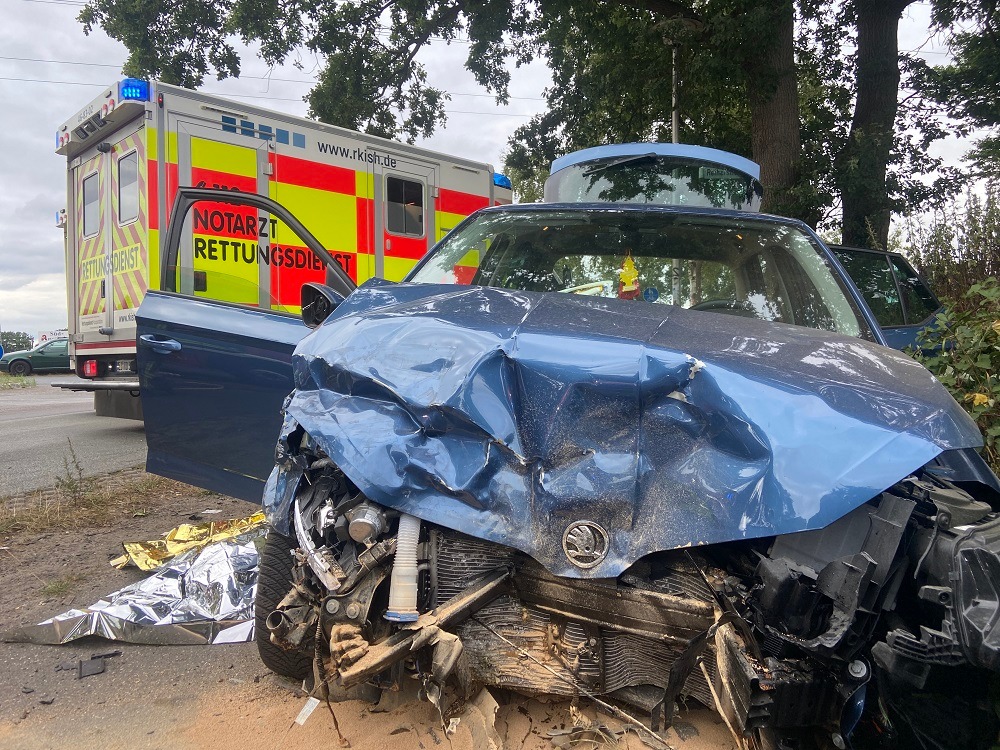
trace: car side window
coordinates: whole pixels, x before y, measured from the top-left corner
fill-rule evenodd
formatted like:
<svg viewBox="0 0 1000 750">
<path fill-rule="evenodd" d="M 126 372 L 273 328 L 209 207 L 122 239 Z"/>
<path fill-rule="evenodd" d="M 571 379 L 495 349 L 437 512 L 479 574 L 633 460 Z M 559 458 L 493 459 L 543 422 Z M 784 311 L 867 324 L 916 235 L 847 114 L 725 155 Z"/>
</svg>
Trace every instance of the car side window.
<svg viewBox="0 0 1000 750">
<path fill-rule="evenodd" d="M 923 281 L 909 265 L 900 258 L 890 257 L 890 262 L 898 284 L 907 321 L 911 325 L 920 323 L 928 319 L 940 306 L 933 294 Z"/>
<path fill-rule="evenodd" d="M 63 355 L 67 353 L 67 341 L 56 341 L 47 345 L 44 350 L 47 355 Z"/>
<path fill-rule="evenodd" d="M 857 286 L 880 326 L 887 327 L 905 325 L 906 321 L 896 282 L 886 257 L 882 254 L 860 251 L 839 250 L 835 253 Z"/>
</svg>

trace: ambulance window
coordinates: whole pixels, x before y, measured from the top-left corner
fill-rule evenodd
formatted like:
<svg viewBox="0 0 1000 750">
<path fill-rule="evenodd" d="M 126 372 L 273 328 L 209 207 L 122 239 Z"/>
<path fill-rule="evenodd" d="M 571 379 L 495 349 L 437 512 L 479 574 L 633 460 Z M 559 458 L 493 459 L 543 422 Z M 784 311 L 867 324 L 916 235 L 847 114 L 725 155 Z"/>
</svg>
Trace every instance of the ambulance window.
<svg viewBox="0 0 1000 750">
<path fill-rule="evenodd" d="M 392 177 L 388 177 L 386 181 L 387 227 L 388 231 L 395 234 L 414 236 L 422 236 L 424 232 L 423 209 L 423 184 L 419 182 Z"/>
<path fill-rule="evenodd" d="M 99 226 L 99 213 L 98 174 L 95 173 L 83 180 L 83 233 L 86 238 L 97 234 Z"/>
<path fill-rule="evenodd" d="M 119 158 L 118 163 L 118 224 L 123 225 L 133 221 L 138 218 L 139 208 L 138 162 L 137 151 L 133 151 L 128 154 Z"/>
</svg>

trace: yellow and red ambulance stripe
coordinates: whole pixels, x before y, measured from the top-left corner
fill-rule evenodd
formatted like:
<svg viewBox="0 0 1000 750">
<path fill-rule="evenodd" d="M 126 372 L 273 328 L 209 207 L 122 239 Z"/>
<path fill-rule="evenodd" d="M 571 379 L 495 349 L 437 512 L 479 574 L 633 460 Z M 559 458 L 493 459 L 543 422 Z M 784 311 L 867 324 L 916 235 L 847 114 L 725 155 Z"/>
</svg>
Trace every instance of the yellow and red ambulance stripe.
<svg viewBox="0 0 1000 750">
<path fill-rule="evenodd" d="M 177 134 L 169 131 L 166 133 L 167 145 L 161 161 L 159 151 L 158 131 L 148 124 L 146 132 L 148 200 L 147 204 L 148 218 L 148 268 L 152 270 L 148 277 L 148 288 L 159 289 L 161 278 L 159 242 L 161 223 L 165 226 L 169 219 L 169 213 L 178 185 L 178 167 Z M 159 211 L 159 197 L 161 168 L 164 175 L 167 216 L 161 217 Z"/>
<path fill-rule="evenodd" d="M 371 209 L 364 204 L 370 202 L 369 181 L 365 173 L 338 166 L 270 152 L 269 157 L 272 168 L 270 196 L 284 206 L 308 228 L 356 283 L 369 277 L 373 271 L 370 224 Z M 300 267 L 298 254 L 294 266 L 271 264 L 270 274 L 272 305 L 288 311 L 299 311 L 301 286 L 308 281 L 323 282 L 326 272 L 317 258 L 301 244 L 301 240 L 279 222 L 278 235 L 274 240 L 282 247 L 306 253 L 307 263 Z"/>
<path fill-rule="evenodd" d="M 479 209 L 489 206 L 489 197 L 470 194 L 441 188 L 436 203 L 436 217 L 437 237 L 438 241 L 467 216 Z M 480 260 L 478 250 L 470 250 L 454 267 L 455 283 L 462 284 L 470 284 L 478 268 Z"/>
<path fill-rule="evenodd" d="M 269 196 L 289 209 L 310 230 L 357 284 L 375 276 L 375 240 L 374 175 L 366 169 L 355 170 L 268 150 L 270 165 Z M 205 290 L 194 292 L 199 296 L 246 304 L 259 303 L 259 263 L 269 264 L 270 307 L 293 312 L 299 310 L 301 286 L 308 281 L 324 281 L 325 273 L 317 259 L 281 222 L 276 223 L 275 236 L 256 237 L 228 226 L 217 231 L 203 223 L 195 229 L 195 271 L 208 281 Z M 415 238 L 383 233 L 383 275 L 390 280 L 400 280 L 426 252 L 430 245 L 472 212 L 489 204 L 489 197 L 442 188 L 434 201 L 436 236 Z M 234 188 L 257 193 L 259 140 L 245 147 L 191 136 L 191 185 Z M 170 219 L 158 215 L 159 170 L 164 170 L 168 209 L 178 186 L 177 133 L 167 133 L 167 152 L 161 161 L 156 158 L 155 130 L 148 128 L 149 240 L 150 268 L 157 268 L 159 231 Z M 459 282 L 470 282 L 479 258 L 471 254 L 455 268 Z M 235 213 L 237 209 L 230 205 L 199 203 L 196 209 Z M 149 282 L 150 288 L 159 288 L 159 272 Z M 257 253 L 254 262 L 249 261 L 251 245 Z M 214 240 L 214 260 L 207 242 Z M 268 245 L 277 247 L 277 255 L 268 250 Z"/>
<path fill-rule="evenodd" d="M 114 310 L 137 308 L 147 290 L 148 269 L 147 234 L 145 230 L 147 223 L 147 189 L 144 135 L 141 130 L 116 144 L 112 152 L 114 159 L 112 169 L 112 204 L 115 221 L 112 227 L 113 235 L 112 262 L 113 268 Z M 122 226 L 120 222 L 120 196 L 118 159 L 134 150 L 136 154 L 138 185 L 138 215 L 136 220 Z"/>
</svg>

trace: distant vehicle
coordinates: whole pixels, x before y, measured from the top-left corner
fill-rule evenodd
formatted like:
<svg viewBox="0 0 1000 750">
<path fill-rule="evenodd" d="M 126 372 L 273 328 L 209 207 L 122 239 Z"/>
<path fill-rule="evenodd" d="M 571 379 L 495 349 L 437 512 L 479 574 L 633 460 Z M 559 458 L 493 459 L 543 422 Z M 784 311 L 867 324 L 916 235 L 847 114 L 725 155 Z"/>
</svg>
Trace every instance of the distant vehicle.
<svg viewBox="0 0 1000 750">
<path fill-rule="evenodd" d="M 80 380 L 58 386 L 94 392 L 98 415 L 139 418 L 135 313 L 147 291 L 175 287 L 192 296 L 298 314 L 301 285 L 324 278 L 324 262 L 295 240 L 288 228 L 253 211 L 233 213 L 228 206 L 206 204 L 188 220 L 182 250 L 185 266 L 165 267 L 162 236 L 178 186 L 199 186 L 266 195 L 292 208 L 301 219 L 322 227 L 321 238 L 335 260 L 356 284 L 373 277 L 399 281 L 435 242 L 475 209 L 512 202 L 510 182 L 486 164 L 152 81 L 123 78 L 61 125 L 56 134 L 56 152 L 67 157 L 67 210 L 56 219 L 65 230 L 70 350 Z"/>
<path fill-rule="evenodd" d="M 926 282 L 902 255 L 898 253 L 837 245 L 828 246 L 844 266 L 875 316 L 889 345 L 900 350 L 916 347 L 919 333 L 934 323 L 937 314 L 944 309 Z"/>
<path fill-rule="evenodd" d="M 67 339 L 45 341 L 29 350 L 14 351 L 4 354 L 0 359 L 0 372 L 7 372 L 12 375 L 21 376 L 27 375 L 33 372 L 70 372 L 71 368 Z"/>
</svg>

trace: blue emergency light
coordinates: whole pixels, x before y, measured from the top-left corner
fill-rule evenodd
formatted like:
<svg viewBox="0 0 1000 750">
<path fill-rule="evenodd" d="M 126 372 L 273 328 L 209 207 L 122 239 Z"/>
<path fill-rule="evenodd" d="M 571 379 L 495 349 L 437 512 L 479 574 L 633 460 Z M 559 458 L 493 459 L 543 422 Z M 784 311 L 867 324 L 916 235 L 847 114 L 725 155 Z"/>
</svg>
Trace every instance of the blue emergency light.
<svg viewBox="0 0 1000 750">
<path fill-rule="evenodd" d="M 132 78 L 125 78 L 119 84 L 119 101 L 131 100 L 146 101 L 149 99 L 149 85 L 148 81 Z"/>
<path fill-rule="evenodd" d="M 512 189 L 512 184 L 509 178 L 502 174 L 498 173 L 494 173 L 493 182 L 495 186 L 508 189 Z"/>
</svg>

